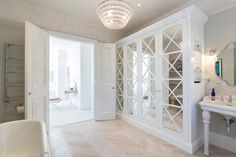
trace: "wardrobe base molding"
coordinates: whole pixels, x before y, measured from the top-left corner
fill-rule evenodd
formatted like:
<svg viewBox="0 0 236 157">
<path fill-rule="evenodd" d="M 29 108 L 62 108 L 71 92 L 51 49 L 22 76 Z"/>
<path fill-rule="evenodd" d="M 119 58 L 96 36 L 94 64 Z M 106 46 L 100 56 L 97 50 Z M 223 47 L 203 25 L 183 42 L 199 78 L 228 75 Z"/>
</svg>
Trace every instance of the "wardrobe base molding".
<svg viewBox="0 0 236 157">
<path fill-rule="evenodd" d="M 126 115 L 119 113 L 117 114 L 117 118 L 118 118 L 128 123 L 133 126 L 138 128 L 156 137 L 171 144 L 172 144 L 178 148 L 179 148 L 191 154 L 195 153 L 198 150 L 203 146 L 203 138 L 196 140 L 191 144 L 191 143 L 184 142 L 178 139 L 174 136 L 169 136 L 171 135 L 167 134 L 163 131 L 157 128 L 154 128 L 146 124 L 132 118 Z"/>
</svg>

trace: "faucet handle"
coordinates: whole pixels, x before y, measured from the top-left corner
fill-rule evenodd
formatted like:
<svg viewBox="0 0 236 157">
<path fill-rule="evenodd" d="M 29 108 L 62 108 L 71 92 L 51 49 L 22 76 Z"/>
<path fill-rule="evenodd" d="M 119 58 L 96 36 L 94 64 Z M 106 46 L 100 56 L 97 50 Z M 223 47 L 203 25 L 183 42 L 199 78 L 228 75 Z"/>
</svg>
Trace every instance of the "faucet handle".
<svg viewBox="0 0 236 157">
<path fill-rule="evenodd" d="M 232 95 L 230 95 L 229 98 L 228 102 L 232 102 Z"/>
<path fill-rule="evenodd" d="M 225 96 L 221 95 L 221 101 L 224 101 L 224 97 Z"/>
</svg>

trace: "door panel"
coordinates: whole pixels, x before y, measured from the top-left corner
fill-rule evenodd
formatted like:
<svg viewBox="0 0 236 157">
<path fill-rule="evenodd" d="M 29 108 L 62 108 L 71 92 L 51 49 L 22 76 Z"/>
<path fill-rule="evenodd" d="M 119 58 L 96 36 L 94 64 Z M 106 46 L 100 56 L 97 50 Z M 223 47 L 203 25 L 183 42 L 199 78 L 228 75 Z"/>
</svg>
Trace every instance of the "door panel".
<svg viewBox="0 0 236 157">
<path fill-rule="evenodd" d="M 126 95 L 127 101 L 127 112 L 130 116 L 131 115 L 137 116 L 138 112 L 138 70 L 137 72 L 138 62 L 137 43 L 132 43 L 127 46 L 127 56 L 126 60 L 127 82 L 126 81 L 127 87 L 127 93 L 126 91 L 127 97 Z"/>
<path fill-rule="evenodd" d="M 156 80 L 157 76 L 156 71 L 157 66 L 156 61 L 157 63 L 156 54 L 156 49 L 155 40 L 156 40 L 154 35 L 152 35 L 143 39 L 142 40 L 142 84 L 141 88 L 142 94 L 142 118 L 145 120 L 149 121 L 154 122 L 156 117 L 156 107 L 157 103 L 156 94 Z"/>
<path fill-rule="evenodd" d="M 116 105 L 115 104 L 115 45 L 113 44 L 98 44 L 96 49 L 95 56 L 95 90 L 94 111 L 94 119 L 97 120 L 110 120 L 115 118 Z"/>
<path fill-rule="evenodd" d="M 161 28 L 157 31 L 146 35 L 141 38 L 139 38 L 124 44 L 125 53 L 123 55 L 122 47 L 117 47 L 117 79 L 117 106 L 119 107 L 119 111 L 123 111 L 125 115 L 129 115 L 130 117 L 150 125 L 158 125 L 158 127 L 164 131 L 172 132 L 173 134 L 182 136 L 186 131 L 186 109 L 185 105 L 187 101 L 186 95 L 187 87 L 184 82 L 187 76 L 187 70 L 183 63 L 187 63 L 187 44 L 186 24 L 184 19 L 183 21 L 169 24 Z"/>
<path fill-rule="evenodd" d="M 25 91 L 26 115 L 26 119 L 31 119 L 44 121 L 48 127 L 48 100 L 49 88 L 48 81 L 49 83 L 48 76 L 49 67 L 48 54 L 48 35 L 45 31 L 27 21 L 25 24 L 25 61 L 25 85 L 26 83 Z"/>
<path fill-rule="evenodd" d="M 116 50 L 116 103 L 117 111 L 119 112 L 123 112 L 124 110 L 124 56 L 123 47 L 118 47 Z"/>
<path fill-rule="evenodd" d="M 162 63 L 163 72 L 162 76 L 163 76 L 162 80 L 163 96 L 162 100 L 163 106 L 163 127 L 169 130 L 180 133 L 183 131 L 183 49 L 182 45 L 183 45 L 182 25 L 178 25 L 165 29 L 162 33 L 163 46 L 162 55 L 163 65 Z"/>
<path fill-rule="evenodd" d="M 35 119 L 39 120 L 46 116 L 44 110 L 45 109 L 44 105 L 41 104 L 45 104 L 45 100 L 41 97 L 36 98 L 36 96 L 32 101 L 32 111 L 33 119 Z"/>
</svg>

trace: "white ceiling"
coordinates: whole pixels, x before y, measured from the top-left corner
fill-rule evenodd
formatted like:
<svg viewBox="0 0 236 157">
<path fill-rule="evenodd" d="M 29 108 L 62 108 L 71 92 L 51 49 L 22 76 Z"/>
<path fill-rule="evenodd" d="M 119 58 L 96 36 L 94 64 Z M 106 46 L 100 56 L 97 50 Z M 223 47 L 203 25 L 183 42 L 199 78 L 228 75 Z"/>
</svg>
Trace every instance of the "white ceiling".
<svg viewBox="0 0 236 157">
<path fill-rule="evenodd" d="M 209 15 L 211 15 L 216 12 L 236 5 L 236 0 L 126 0 L 131 4 L 134 10 L 134 15 L 126 28 L 121 32 L 128 34 L 156 21 L 156 20 L 164 17 L 174 12 L 192 4 L 195 4 L 201 8 L 205 12 Z M 97 5 L 103 0 L 21 0 L 21 2 L 38 7 L 44 8 L 55 11 L 55 12 L 59 12 L 67 16 L 70 16 L 74 18 L 101 26 L 103 24 L 99 20 L 98 16 L 96 15 L 96 11 Z M 140 2 L 142 6 L 138 7 L 136 4 Z M 19 2 L 19 0 L 11 0 L 14 1 Z"/>
</svg>

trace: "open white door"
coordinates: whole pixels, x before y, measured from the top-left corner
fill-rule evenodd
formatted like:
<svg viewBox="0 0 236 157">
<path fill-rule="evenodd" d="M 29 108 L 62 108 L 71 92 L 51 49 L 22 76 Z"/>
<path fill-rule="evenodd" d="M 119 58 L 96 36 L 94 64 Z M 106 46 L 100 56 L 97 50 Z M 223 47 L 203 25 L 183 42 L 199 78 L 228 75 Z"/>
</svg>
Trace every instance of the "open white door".
<svg viewBox="0 0 236 157">
<path fill-rule="evenodd" d="M 115 119 L 116 108 L 115 101 L 115 74 L 116 76 L 115 69 L 115 44 L 97 44 L 96 48 L 95 57 L 95 88 L 94 109 L 94 120 L 108 120 Z"/>
<path fill-rule="evenodd" d="M 34 25 L 27 21 L 25 24 L 25 113 L 26 119 L 32 119 L 37 120 L 44 121 L 48 128 L 48 118 L 49 88 L 49 84 L 48 86 L 49 78 L 48 76 L 49 72 L 49 60 L 48 49 L 49 37 L 46 31 Z"/>
</svg>

